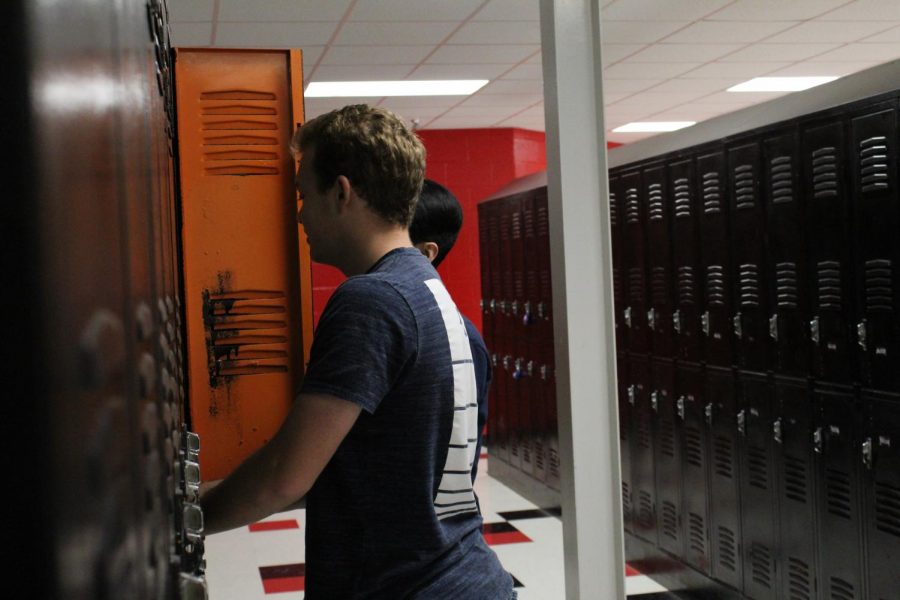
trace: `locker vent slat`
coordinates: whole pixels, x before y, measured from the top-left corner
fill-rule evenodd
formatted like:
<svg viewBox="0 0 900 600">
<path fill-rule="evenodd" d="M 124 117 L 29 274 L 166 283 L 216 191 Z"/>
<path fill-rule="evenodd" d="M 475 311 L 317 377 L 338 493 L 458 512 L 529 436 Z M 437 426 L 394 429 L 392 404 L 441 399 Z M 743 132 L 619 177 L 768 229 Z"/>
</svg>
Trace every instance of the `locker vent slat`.
<svg viewBox="0 0 900 600">
<path fill-rule="evenodd" d="M 751 559 L 752 577 L 755 582 L 767 588 L 771 588 L 772 582 L 772 559 L 771 552 L 767 546 L 757 543 L 753 543 L 751 547 Z"/>
<path fill-rule="evenodd" d="M 616 228 L 618 224 L 618 207 L 616 201 L 616 196 L 615 192 L 609 192 L 610 218 L 611 227 Z"/>
<path fill-rule="evenodd" d="M 747 450 L 749 477 L 748 483 L 752 486 L 764 490 L 769 488 L 769 471 L 765 449 L 754 446 L 749 446 Z"/>
<path fill-rule="evenodd" d="M 689 305 L 693 306 L 696 302 L 695 286 L 694 271 L 692 266 L 679 266 L 677 273 L 677 279 L 678 301 L 680 305 Z"/>
<path fill-rule="evenodd" d="M 674 185 L 674 209 L 676 218 L 689 218 L 691 215 L 691 199 L 689 181 L 685 178 L 680 178 L 675 180 Z"/>
<path fill-rule="evenodd" d="M 672 540 L 677 541 L 677 511 L 675 505 L 667 500 L 662 503 L 661 528 L 662 534 L 668 537 Z"/>
<path fill-rule="evenodd" d="M 849 476 L 844 472 L 834 469 L 826 469 L 825 485 L 826 489 L 826 500 L 828 511 L 831 514 L 849 520 L 851 519 L 851 486 Z"/>
<path fill-rule="evenodd" d="M 784 492 L 786 497 L 790 499 L 801 503 L 806 504 L 807 500 L 807 469 L 805 463 L 801 460 L 785 454 L 784 459 Z"/>
<path fill-rule="evenodd" d="M 755 179 L 753 165 L 741 165 L 734 168 L 734 185 L 735 207 L 738 209 L 751 209 L 756 206 L 755 187 Z"/>
<path fill-rule="evenodd" d="M 861 192 L 883 191 L 889 189 L 889 165 L 887 139 L 885 136 L 875 136 L 859 142 L 859 163 Z"/>
<path fill-rule="evenodd" d="M 278 113 L 275 93 L 252 90 L 223 90 L 202 92 L 200 98 L 201 129 L 203 133 L 201 152 L 204 174 L 211 176 L 253 176 L 276 175 L 280 173 L 282 153 L 274 134 L 278 129 Z"/>
<path fill-rule="evenodd" d="M 657 307 L 662 306 L 666 306 L 669 304 L 668 297 L 668 290 L 669 288 L 667 278 L 666 268 L 657 266 L 652 268 L 651 273 L 651 294 L 652 304 Z"/>
<path fill-rule="evenodd" d="M 543 443 L 540 438 L 536 437 L 534 440 L 535 452 L 535 463 L 536 467 L 540 470 L 544 470 L 545 466 L 544 453 L 544 447 Z"/>
<path fill-rule="evenodd" d="M 638 445 L 642 448 L 649 449 L 652 447 L 652 433 L 649 420 L 646 415 L 639 415 L 636 424 L 636 432 Z"/>
<path fill-rule="evenodd" d="M 733 572 L 736 572 L 737 562 L 736 538 L 734 533 L 729 529 L 723 526 L 719 526 L 718 531 L 718 564 L 723 567 Z"/>
<path fill-rule="evenodd" d="M 511 224 L 512 228 L 511 235 L 513 240 L 517 240 L 522 238 L 522 216 L 520 211 L 516 211 L 512 213 L 512 219 Z"/>
<path fill-rule="evenodd" d="M 876 526 L 879 530 L 892 536 L 900 538 L 900 488 L 886 484 L 878 481 L 875 486 L 875 502 Z"/>
<path fill-rule="evenodd" d="M 684 429 L 685 449 L 685 458 L 688 464 L 703 469 L 702 439 L 700 431 L 695 427 L 685 425 Z"/>
<path fill-rule="evenodd" d="M 624 294 L 623 294 L 621 268 L 613 266 L 614 299 L 616 304 L 621 305 L 624 301 Z"/>
<path fill-rule="evenodd" d="M 660 426 L 660 451 L 664 456 L 675 459 L 675 432 L 673 420 L 668 418 L 661 418 L 659 422 Z"/>
<path fill-rule="evenodd" d="M 626 192 L 625 203 L 626 201 L 626 223 L 631 224 L 640 224 L 640 210 L 638 189 L 634 188 L 629 188 Z"/>
<path fill-rule="evenodd" d="M 850 583 L 837 577 L 830 577 L 830 584 L 831 592 L 829 600 L 857 600 L 857 597 L 855 593 L 855 587 Z"/>
<path fill-rule="evenodd" d="M 725 436 L 717 435 L 714 440 L 714 444 L 713 448 L 714 454 L 713 460 L 716 475 L 729 479 L 733 479 L 733 444 L 731 439 Z"/>
<path fill-rule="evenodd" d="M 632 303 L 640 305 L 645 303 L 645 289 L 643 268 L 639 267 L 633 267 L 629 269 L 628 276 L 628 283 L 629 295 Z"/>
<path fill-rule="evenodd" d="M 692 512 L 688 514 L 689 540 L 690 548 L 695 552 L 702 555 L 706 555 L 706 530 L 703 517 Z"/>
<path fill-rule="evenodd" d="M 623 508 L 624 518 L 629 521 L 632 516 L 632 508 L 630 488 L 628 482 L 622 480 L 622 494 Z"/>
<path fill-rule="evenodd" d="M 771 195 L 773 204 L 786 203 L 793 201 L 793 178 L 792 174 L 793 168 L 791 156 L 781 156 L 771 160 L 770 165 Z"/>
<path fill-rule="evenodd" d="M 837 196 L 838 190 L 837 155 L 835 147 L 824 147 L 817 150 L 812 153 L 812 171 L 813 197 L 816 199 L 823 199 Z"/>
<path fill-rule="evenodd" d="M 550 447 L 548 452 L 549 456 L 550 475 L 557 479 L 560 475 L 559 466 L 559 457 L 556 448 Z"/>
<path fill-rule="evenodd" d="M 539 237 L 549 237 L 549 231 L 548 208 L 543 205 L 538 207 L 537 212 L 537 226 L 536 235 Z"/>
<path fill-rule="evenodd" d="M 638 520 L 641 525 L 645 527 L 652 527 L 653 523 L 653 506 L 652 499 L 649 493 L 645 491 L 639 491 L 639 511 Z"/>
<path fill-rule="evenodd" d="M 713 172 L 703 173 L 702 180 L 702 194 L 704 210 L 704 214 L 717 214 L 721 213 L 721 193 L 720 178 L 718 172 Z"/>
<path fill-rule="evenodd" d="M 893 312 L 893 284 L 892 261 L 883 259 L 866 261 L 865 268 L 866 307 L 868 311 L 879 312 Z"/>
<path fill-rule="evenodd" d="M 740 303 L 742 307 L 749 308 L 755 308 L 760 306 L 760 281 L 759 266 L 751 263 L 747 263 L 739 265 Z"/>
<path fill-rule="evenodd" d="M 842 304 L 841 267 L 840 263 L 836 261 L 822 261 L 817 264 L 817 285 L 818 303 L 820 308 L 832 310 L 841 310 Z"/>
<path fill-rule="evenodd" d="M 798 293 L 797 270 L 796 264 L 791 262 L 785 262 L 776 264 L 776 282 L 777 304 L 779 308 L 792 309 L 796 309 L 798 304 Z"/>
<path fill-rule="evenodd" d="M 648 186 L 648 213 L 650 221 L 659 221 L 664 219 L 664 211 L 662 185 L 658 183 L 655 183 Z"/>
<path fill-rule="evenodd" d="M 810 566 L 805 562 L 794 557 L 788 557 L 788 578 L 789 600 L 812 600 L 812 583 Z"/>
<path fill-rule="evenodd" d="M 725 272 L 724 267 L 717 265 L 710 265 L 707 267 L 706 282 L 707 303 L 711 306 L 724 306 L 726 298 Z"/>
</svg>

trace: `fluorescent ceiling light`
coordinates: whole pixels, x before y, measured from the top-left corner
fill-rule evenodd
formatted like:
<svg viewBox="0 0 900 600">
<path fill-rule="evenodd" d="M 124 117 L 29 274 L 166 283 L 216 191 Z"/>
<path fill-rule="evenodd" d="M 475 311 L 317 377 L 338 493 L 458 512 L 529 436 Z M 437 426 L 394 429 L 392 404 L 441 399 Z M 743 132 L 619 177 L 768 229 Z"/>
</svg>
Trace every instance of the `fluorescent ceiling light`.
<svg viewBox="0 0 900 600">
<path fill-rule="evenodd" d="M 734 86 L 726 90 L 729 92 L 784 92 L 801 91 L 836 80 L 839 77 L 833 76 L 812 76 L 808 77 L 758 77 Z"/>
<path fill-rule="evenodd" d="M 402 81 L 365 81 L 311 82 L 306 89 L 305 97 L 373 97 L 418 96 L 470 95 L 488 83 L 490 80 L 404 80 Z"/>
<path fill-rule="evenodd" d="M 611 131 L 616 132 L 623 133 L 632 132 L 666 132 L 673 131 L 694 125 L 697 122 L 689 121 L 676 121 L 672 122 L 631 122 L 616 128 Z"/>
</svg>

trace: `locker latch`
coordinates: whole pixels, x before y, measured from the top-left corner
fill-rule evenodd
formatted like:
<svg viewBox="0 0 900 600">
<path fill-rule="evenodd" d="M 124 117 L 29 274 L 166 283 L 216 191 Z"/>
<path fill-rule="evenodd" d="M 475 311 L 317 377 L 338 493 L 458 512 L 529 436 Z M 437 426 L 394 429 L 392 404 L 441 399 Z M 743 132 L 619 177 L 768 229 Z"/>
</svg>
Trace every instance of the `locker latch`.
<svg viewBox="0 0 900 600">
<path fill-rule="evenodd" d="M 743 435 L 745 434 L 746 426 L 746 410 L 742 409 L 737 415 L 737 428 L 740 434 Z"/>
<path fill-rule="evenodd" d="M 523 317 L 523 325 L 529 325 L 533 322 L 532 315 L 532 305 L 530 301 L 526 301 L 523 308 L 524 312 Z"/>
<path fill-rule="evenodd" d="M 508 371 L 510 367 L 511 356 L 509 355 L 505 355 L 502 359 L 502 365 L 504 369 Z"/>
<path fill-rule="evenodd" d="M 771 338 L 776 341 L 778 340 L 778 314 L 773 314 L 769 320 L 769 334 Z"/>
<path fill-rule="evenodd" d="M 857 332 L 858 344 L 863 350 L 867 350 L 867 336 L 866 323 L 865 319 L 857 323 Z"/>
<path fill-rule="evenodd" d="M 632 327 L 632 311 L 631 307 L 629 307 L 624 310 L 624 319 L 627 327 L 630 328 Z"/>
<path fill-rule="evenodd" d="M 516 358 L 514 362 L 514 370 L 512 374 L 513 379 L 518 380 L 524 376 L 524 372 L 522 367 L 523 359 L 521 358 Z"/>
<path fill-rule="evenodd" d="M 491 313 L 496 313 L 497 305 L 496 300 L 492 298 L 489 302 L 489 305 Z"/>
<path fill-rule="evenodd" d="M 651 308 L 647 313 L 648 325 L 650 330 L 655 331 L 656 327 L 657 314 L 655 309 Z"/>
<path fill-rule="evenodd" d="M 651 406 L 654 412 L 658 412 L 658 395 L 659 395 L 657 391 L 653 391 L 650 396 Z"/>
<path fill-rule="evenodd" d="M 819 317 L 815 316 L 809 323 L 810 327 L 810 339 L 814 344 L 818 345 L 820 341 L 820 324 Z"/>
<path fill-rule="evenodd" d="M 673 328 L 676 333 L 681 333 L 681 315 L 680 310 L 676 310 L 673 314 Z"/>
<path fill-rule="evenodd" d="M 499 303 L 499 307 L 500 311 L 503 315 L 507 315 L 508 313 L 508 304 L 506 300 L 500 300 Z"/>
<path fill-rule="evenodd" d="M 709 311 L 705 311 L 701 316 L 701 324 L 704 335 L 708 336 L 710 331 L 710 316 Z"/>
<path fill-rule="evenodd" d="M 821 427 L 817 427 L 813 434 L 813 444 L 814 450 L 817 454 L 821 454 L 823 451 L 823 432 Z"/>
<path fill-rule="evenodd" d="M 546 308 L 546 303 L 542 301 L 538 303 L 537 307 L 537 311 L 538 317 L 542 319 L 547 317 L 548 315 Z"/>
<path fill-rule="evenodd" d="M 708 426 L 712 426 L 713 420 L 713 403 L 710 402 L 704 407 L 704 412 Z"/>
<path fill-rule="evenodd" d="M 741 313 L 737 313 L 733 318 L 733 328 L 735 336 L 739 339 L 743 338 L 742 337 L 742 317 Z"/>
<path fill-rule="evenodd" d="M 533 376 L 534 370 L 534 361 L 529 360 L 526 366 L 526 373 L 529 377 Z"/>
<path fill-rule="evenodd" d="M 685 396 L 680 396 L 677 400 L 676 404 L 677 406 L 677 410 L 679 418 L 683 421 L 685 418 Z"/>
<path fill-rule="evenodd" d="M 519 310 L 519 301 L 515 300 L 511 302 L 511 311 L 514 316 L 518 316 Z"/>
<path fill-rule="evenodd" d="M 862 457 L 863 463 L 867 469 L 871 470 L 873 466 L 873 446 L 871 438 L 867 438 L 862 444 Z"/>
<path fill-rule="evenodd" d="M 782 442 L 782 419 L 778 417 L 773 423 L 773 438 L 776 443 L 781 444 Z"/>
<path fill-rule="evenodd" d="M 185 573 L 180 573 L 179 578 L 180 599 L 185 600 L 207 600 L 208 596 L 206 579 L 201 575 L 196 575 Z"/>
<path fill-rule="evenodd" d="M 635 386 L 631 384 L 628 388 L 628 398 L 629 402 L 631 405 L 635 405 L 636 391 Z"/>
</svg>

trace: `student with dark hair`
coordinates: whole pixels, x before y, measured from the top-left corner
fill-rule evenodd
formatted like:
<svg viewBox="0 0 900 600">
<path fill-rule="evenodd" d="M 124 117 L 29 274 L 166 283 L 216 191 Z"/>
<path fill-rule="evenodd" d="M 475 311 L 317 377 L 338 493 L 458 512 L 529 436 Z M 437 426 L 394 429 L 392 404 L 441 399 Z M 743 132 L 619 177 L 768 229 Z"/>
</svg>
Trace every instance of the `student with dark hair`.
<svg viewBox="0 0 900 600">
<path fill-rule="evenodd" d="M 425 179 L 410 228 L 410 237 L 412 242 L 431 262 L 436 269 L 454 246 L 463 223 L 463 211 L 456 197 L 446 188 L 433 180 Z M 478 414 L 478 432 L 475 459 L 472 466 L 472 481 L 475 481 L 482 444 L 483 432 L 488 412 L 488 391 L 491 378 L 490 359 L 484 340 L 475 326 L 469 319 L 462 315 L 471 349 L 476 378 Z"/>
</svg>

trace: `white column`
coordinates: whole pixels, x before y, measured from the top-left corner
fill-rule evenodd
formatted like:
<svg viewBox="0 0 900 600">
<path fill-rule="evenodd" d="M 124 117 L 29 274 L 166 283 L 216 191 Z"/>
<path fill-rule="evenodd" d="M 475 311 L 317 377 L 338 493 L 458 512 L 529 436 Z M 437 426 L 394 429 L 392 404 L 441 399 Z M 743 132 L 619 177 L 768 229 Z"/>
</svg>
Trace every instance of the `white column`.
<svg viewBox="0 0 900 600">
<path fill-rule="evenodd" d="M 606 149 L 603 113 L 600 40 L 600 0 L 541 0 L 541 27 L 548 169 L 548 184 L 561 471 L 566 590 L 566 600 L 625 599 L 625 581 L 616 394 L 612 275 Z"/>
</svg>

